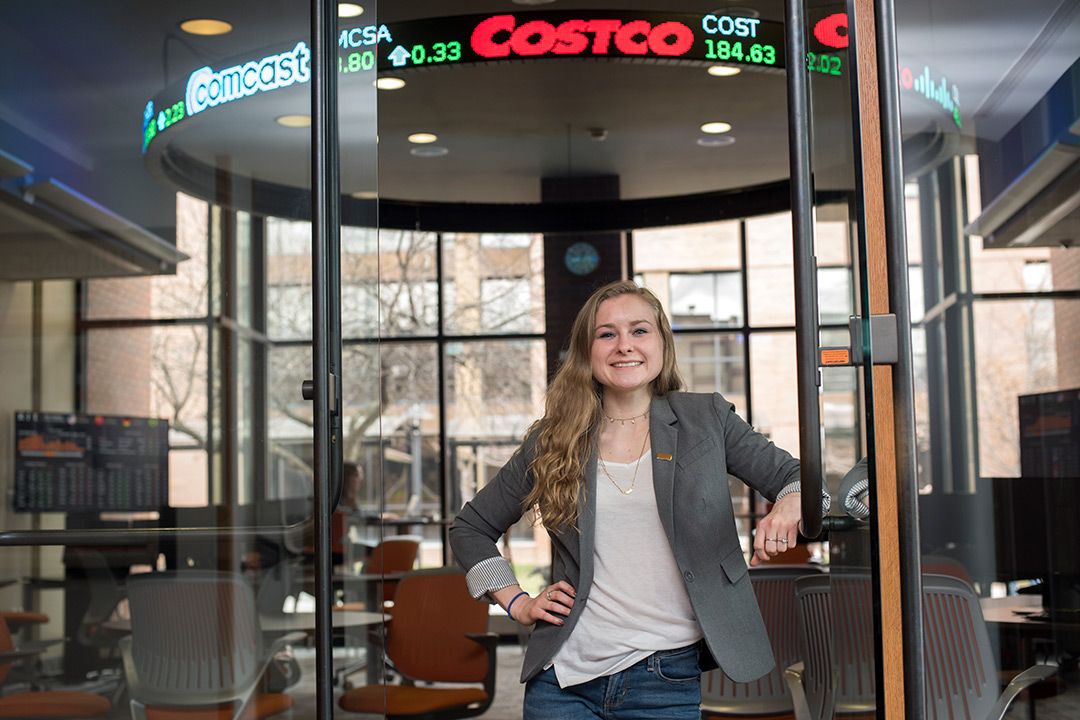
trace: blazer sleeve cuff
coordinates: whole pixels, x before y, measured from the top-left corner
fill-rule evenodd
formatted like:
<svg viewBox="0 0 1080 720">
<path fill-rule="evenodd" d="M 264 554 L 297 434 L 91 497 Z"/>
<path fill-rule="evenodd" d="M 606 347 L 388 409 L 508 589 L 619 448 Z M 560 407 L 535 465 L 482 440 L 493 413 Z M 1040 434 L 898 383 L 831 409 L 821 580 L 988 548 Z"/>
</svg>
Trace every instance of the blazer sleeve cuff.
<svg viewBox="0 0 1080 720">
<path fill-rule="evenodd" d="M 494 600 L 489 593 L 511 585 L 519 584 L 509 562 L 503 556 L 494 556 L 477 563 L 466 574 L 466 580 L 469 591 L 473 598 L 494 604 Z"/>
</svg>

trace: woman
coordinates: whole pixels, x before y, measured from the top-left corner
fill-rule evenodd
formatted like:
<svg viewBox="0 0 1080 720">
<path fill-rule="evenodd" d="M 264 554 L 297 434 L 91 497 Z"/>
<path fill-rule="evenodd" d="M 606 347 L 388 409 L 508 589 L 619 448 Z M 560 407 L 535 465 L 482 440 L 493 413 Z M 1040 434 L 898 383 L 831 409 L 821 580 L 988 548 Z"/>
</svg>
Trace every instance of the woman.
<svg viewBox="0 0 1080 720">
<path fill-rule="evenodd" d="M 700 671 L 720 666 L 733 681 L 750 681 L 768 672 L 775 665 L 738 538 L 728 486 L 729 471 L 776 503 L 757 528 L 752 566 L 794 546 L 800 518 L 799 462 L 749 427 L 719 394 L 684 394 L 675 359 L 673 334 L 659 301 L 651 292 L 625 280 L 598 289 L 584 305 L 573 326 L 568 357 L 550 386 L 544 417 L 530 428 L 523 444 L 497 476 L 462 509 L 450 530 L 451 546 L 475 597 L 499 603 L 518 624 L 535 626 L 523 664 L 525 720 L 593 718 L 700 718 Z M 522 591 L 495 542 L 532 507 L 536 507 L 552 541 L 552 583 L 535 598 Z"/>
</svg>

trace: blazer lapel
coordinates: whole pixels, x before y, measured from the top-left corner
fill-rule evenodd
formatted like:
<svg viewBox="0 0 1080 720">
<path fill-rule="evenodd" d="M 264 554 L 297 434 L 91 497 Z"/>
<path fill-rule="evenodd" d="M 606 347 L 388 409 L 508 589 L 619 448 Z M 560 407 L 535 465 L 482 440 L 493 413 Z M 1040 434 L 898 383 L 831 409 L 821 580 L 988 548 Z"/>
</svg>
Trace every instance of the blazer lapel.
<svg viewBox="0 0 1080 720">
<path fill-rule="evenodd" d="M 674 538 L 673 503 L 675 466 L 677 460 L 676 453 L 678 438 L 677 418 L 666 398 L 653 399 L 650 415 L 651 449 L 654 488 L 659 516 L 669 540 Z"/>
</svg>

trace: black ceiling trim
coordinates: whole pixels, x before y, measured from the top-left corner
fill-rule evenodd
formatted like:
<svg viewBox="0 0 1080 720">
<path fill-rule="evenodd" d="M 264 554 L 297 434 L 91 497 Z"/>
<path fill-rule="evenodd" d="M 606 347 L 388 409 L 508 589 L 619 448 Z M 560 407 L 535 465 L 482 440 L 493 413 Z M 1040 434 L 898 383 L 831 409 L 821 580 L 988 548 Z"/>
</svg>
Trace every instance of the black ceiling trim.
<svg viewBox="0 0 1080 720">
<path fill-rule="evenodd" d="M 750 187 L 678 196 L 638 199 L 556 203 L 453 203 L 419 202 L 386 198 L 362 200 L 343 195 L 341 213 L 343 225 L 444 232 L 538 232 L 546 234 L 620 231 L 644 228 L 703 223 L 765 215 L 786 211 L 790 208 L 789 181 L 783 180 Z M 310 189 L 234 176 L 233 180 L 242 190 L 233 194 L 237 206 L 232 208 L 257 214 L 299 220 L 310 220 Z M 212 202 L 215 179 L 220 177 L 214 168 L 173 147 L 167 147 L 157 163 L 148 157 L 148 166 L 155 166 L 158 174 L 184 192 Z M 842 200 L 842 193 L 818 194 L 818 204 Z"/>
</svg>

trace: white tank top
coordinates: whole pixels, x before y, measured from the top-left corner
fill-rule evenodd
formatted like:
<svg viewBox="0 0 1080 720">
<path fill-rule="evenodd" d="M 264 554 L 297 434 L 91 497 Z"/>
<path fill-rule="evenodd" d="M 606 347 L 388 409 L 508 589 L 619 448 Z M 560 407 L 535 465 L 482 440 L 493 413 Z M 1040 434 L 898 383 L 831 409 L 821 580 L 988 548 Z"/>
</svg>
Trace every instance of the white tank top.
<svg viewBox="0 0 1080 720">
<path fill-rule="evenodd" d="M 607 471 L 598 462 L 597 475 L 596 521 L 593 581 L 585 607 L 570 636 L 554 656 L 553 663 L 560 686 L 565 687 L 619 672 L 656 651 L 684 647 L 701 639 L 702 634 L 658 514 L 654 492 L 650 447 L 641 459 L 634 482 L 635 463 L 605 463 Z M 626 495 L 616 488 L 615 482 L 623 491 L 633 486 L 633 493 Z"/>
</svg>

